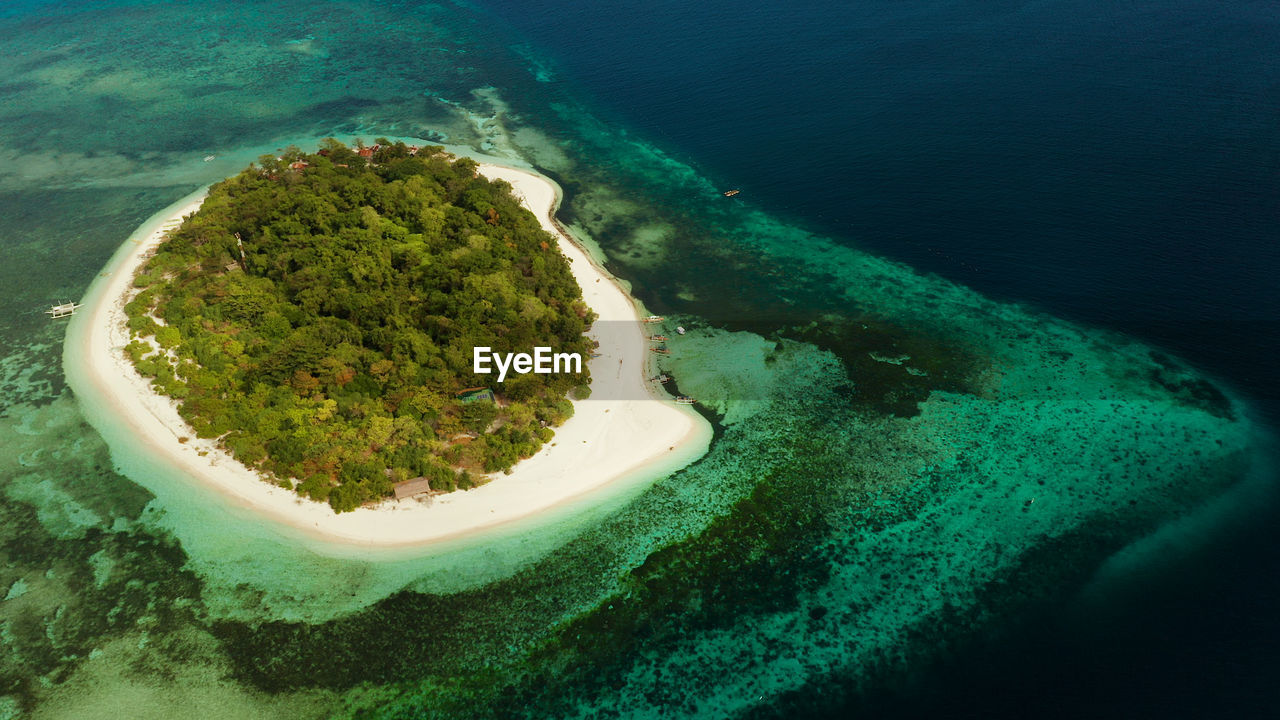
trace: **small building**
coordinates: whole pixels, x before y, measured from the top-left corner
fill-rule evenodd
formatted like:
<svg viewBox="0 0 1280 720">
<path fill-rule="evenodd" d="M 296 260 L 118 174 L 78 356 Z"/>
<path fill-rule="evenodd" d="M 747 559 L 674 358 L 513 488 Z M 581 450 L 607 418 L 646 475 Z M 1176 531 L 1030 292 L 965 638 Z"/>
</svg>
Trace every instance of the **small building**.
<svg viewBox="0 0 1280 720">
<path fill-rule="evenodd" d="M 304 161 L 296 161 L 291 163 L 289 168 L 296 171 L 305 169 L 309 164 Z"/>
<path fill-rule="evenodd" d="M 368 147 L 363 147 L 358 150 L 358 155 L 363 158 L 372 158 L 374 152 L 374 148 Z"/>
<path fill-rule="evenodd" d="M 400 500 L 422 494 L 432 492 L 427 477 L 419 477 L 398 483 L 394 487 L 394 492 L 396 500 Z"/>
<path fill-rule="evenodd" d="M 464 403 L 468 403 L 482 400 L 486 400 L 490 402 L 496 402 L 494 394 L 492 390 L 486 387 L 476 387 L 462 390 L 456 393 L 456 398 Z"/>
</svg>

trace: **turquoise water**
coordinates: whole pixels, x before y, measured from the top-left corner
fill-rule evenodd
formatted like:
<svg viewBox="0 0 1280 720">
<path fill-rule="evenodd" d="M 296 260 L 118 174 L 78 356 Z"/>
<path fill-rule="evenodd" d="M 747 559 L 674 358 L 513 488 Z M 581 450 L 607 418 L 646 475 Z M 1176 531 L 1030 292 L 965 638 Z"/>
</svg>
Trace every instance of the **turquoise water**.
<svg viewBox="0 0 1280 720">
<path fill-rule="evenodd" d="M 1247 405 L 1223 384 L 1132 338 L 1067 323 L 856 250 L 783 221 L 748 202 L 726 201 L 698 170 L 596 114 L 555 77 L 554 63 L 492 31 L 494 19 L 455 5 L 243 3 L 95 3 L 1 17 L 0 112 L 0 240 L 14 261 L 3 266 L 2 381 L 4 601 L 0 605 L 4 706 L 50 717 L 94 716 L 104 707 L 125 707 L 129 716 L 325 717 L 329 716 L 719 717 L 784 708 L 798 696 L 857 694 L 892 684 L 1043 601 L 1084 587 L 1110 556 L 1171 522 L 1186 518 L 1252 476 L 1263 440 Z M 255 522 L 250 514 L 223 506 L 118 438 L 92 402 L 67 390 L 62 367 L 64 329 L 42 315 L 49 303 L 83 296 L 118 247 L 154 213 L 275 146 L 326 136 L 419 136 L 535 165 L 566 188 L 562 219 L 594 243 L 645 303 L 689 328 L 667 365 L 682 391 L 700 398 L 717 434 L 708 455 L 686 469 L 537 524 L 424 552 L 337 550 Z"/>
</svg>

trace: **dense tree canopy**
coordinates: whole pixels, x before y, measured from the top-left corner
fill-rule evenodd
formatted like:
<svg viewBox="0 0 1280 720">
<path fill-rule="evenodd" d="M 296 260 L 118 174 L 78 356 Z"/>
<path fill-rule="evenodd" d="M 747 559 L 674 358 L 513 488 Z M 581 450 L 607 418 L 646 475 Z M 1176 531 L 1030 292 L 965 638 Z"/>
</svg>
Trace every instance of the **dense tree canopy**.
<svg viewBox="0 0 1280 720">
<path fill-rule="evenodd" d="M 511 195 L 508 183 L 478 177 L 474 161 L 450 158 L 438 148 L 413 149 L 380 140 L 370 158 L 331 139 L 314 155 L 291 148 L 213 186 L 205 203 L 162 244 L 134 281 L 139 291 L 127 307 L 135 339 L 128 349 L 137 367 L 161 391 L 179 400 L 182 414 L 200 437 L 218 438 L 241 462 L 341 512 L 389 494 L 396 481 L 425 475 L 437 491 L 471 487 L 482 473 L 505 470 L 540 447 L 573 411 L 564 395 L 588 379 L 584 373 L 508 375 L 504 382 L 472 373 L 472 347 L 488 346 L 499 352 L 530 352 L 536 345 L 589 355 L 587 331 L 593 317 L 555 241 Z M 459 401 L 461 390 L 487 382 L 498 400 Z"/>
</svg>

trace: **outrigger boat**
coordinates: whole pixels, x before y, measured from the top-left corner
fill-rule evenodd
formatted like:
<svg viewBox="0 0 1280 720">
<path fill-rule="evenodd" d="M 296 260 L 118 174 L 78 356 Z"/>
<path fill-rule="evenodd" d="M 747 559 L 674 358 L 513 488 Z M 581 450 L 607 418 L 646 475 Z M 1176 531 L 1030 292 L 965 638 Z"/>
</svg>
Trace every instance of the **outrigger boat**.
<svg viewBox="0 0 1280 720">
<path fill-rule="evenodd" d="M 653 352 L 664 355 L 670 355 L 671 351 L 664 346 L 652 347 L 651 349 Z"/>
<path fill-rule="evenodd" d="M 48 310 L 45 311 L 51 318 L 56 319 L 68 317 L 74 314 L 76 310 L 82 306 L 80 303 L 68 302 L 63 304 L 54 305 Z"/>
<path fill-rule="evenodd" d="M 693 405 L 696 401 L 691 397 L 682 395 L 675 398 L 675 403 L 682 405 Z"/>
<path fill-rule="evenodd" d="M 660 375 L 649 378 L 650 381 L 659 383 L 664 384 L 670 381 L 671 379 L 668 375 L 664 374 L 660 374 Z"/>
<path fill-rule="evenodd" d="M 644 321 L 646 323 L 657 323 L 662 322 L 666 319 L 660 316 L 652 315 L 645 318 Z"/>
<path fill-rule="evenodd" d="M 721 194 L 725 197 L 731 197 L 735 196 L 740 193 L 740 189 L 732 189 L 725 191 Z"/>
<path fill-rule="evenodd" d="M 650 341 L 655 342 L 665 342 L 668 340 L 667 336 L 661 335 L 654 335 L 649 338 Z"/>
</svg>

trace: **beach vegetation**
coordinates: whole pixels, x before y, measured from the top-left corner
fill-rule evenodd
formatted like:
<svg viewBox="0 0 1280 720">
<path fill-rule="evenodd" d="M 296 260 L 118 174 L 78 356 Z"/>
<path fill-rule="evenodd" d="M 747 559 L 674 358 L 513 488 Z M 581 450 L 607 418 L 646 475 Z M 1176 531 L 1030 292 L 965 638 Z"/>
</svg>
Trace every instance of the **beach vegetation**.
<svg viewBox="0 0 1280 720">
<path fill-rule="evenodd" d="M 376 149 L 325 140 L 316 154 L 290 147 L 213 186 L 201 209 L 182 223 L 147 262 L 133 283 L 141 290 L 125 307 L 135 337 L 126 354 L 159 391 L 180 401 L 180 412 L 201 438 L 214 438 L 240 461 L 276 483 L 344 512 L 390 495 L 396 481 L 425 476 L 437 492 L 473 487 L 536 452 L 573 410 L 565 395 L 587 387 L 588 372 L 514 375 L 502 382 L 472 373 L 472 347 L 485 346 L 508 353 L 541 345 L 587 354 L 589 342 L 584 335 L 594 318 L 553 238 L 512 195 L 508 184 L 478 176 L 475 163 L 431 147 L 415 152 L 401 143 L 378 142 Z M 491 384 L 493 400 L 461 401 L 480 382 Z"/>
</svg>

